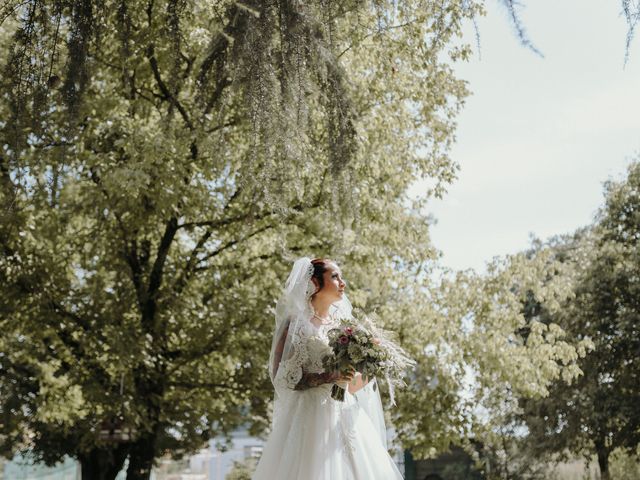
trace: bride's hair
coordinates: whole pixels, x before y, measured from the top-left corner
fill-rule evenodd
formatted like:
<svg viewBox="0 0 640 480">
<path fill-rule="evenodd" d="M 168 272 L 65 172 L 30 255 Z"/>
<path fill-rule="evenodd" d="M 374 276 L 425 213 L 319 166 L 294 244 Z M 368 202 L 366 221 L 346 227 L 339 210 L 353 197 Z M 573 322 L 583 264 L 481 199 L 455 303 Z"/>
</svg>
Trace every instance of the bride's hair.
<svg viewBox="0 0 640 480">
<path fill-rule="evenodd" d="M 312 279 L 315 278 L 317 282 L 317 287 L 316 291 L 312 294 L 312 298 L 316 294 L 324 287 L 324 274 L 328 269 L 328 264 L 330 263 L 334 264 L 337 263 L 333 260 L 328 258 L 316 258 L 310 261 L 313 267 Z"/>
</svg>

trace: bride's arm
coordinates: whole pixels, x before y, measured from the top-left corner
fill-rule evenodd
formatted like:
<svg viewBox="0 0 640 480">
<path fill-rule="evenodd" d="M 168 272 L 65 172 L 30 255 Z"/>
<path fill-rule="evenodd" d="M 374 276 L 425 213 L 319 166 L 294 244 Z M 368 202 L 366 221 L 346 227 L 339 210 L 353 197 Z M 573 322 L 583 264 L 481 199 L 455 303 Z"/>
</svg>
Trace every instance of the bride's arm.
<svg viewBox="0 0 640 480">
<path fill-rule="evenodd" d="M 280 365 L 284 348 L 285 341 L 287 337 L 289 328 L 288 325 L 284 330 L 279 340 L 275 350 L 273 367 L 274 377 L 276 375 Z"/>
<path fill-rule="evenodd" d="M 322 385 L 328 383 L 334 383 L 351 379 L 351 377 L 347 375 L 346 377 L 336 372 L 324 372 L 322 373 L 303 373 L 302 377 L 298 383 L 294 387 L 295 390 L 304 390 Z M 276 347 L 275 351 L 273 368 L 274 376 L 277 374 L 282 358 L 285 342 L 289 328 L 287 325 Z"/>
<path fill-rule="evenodd" d="M 310 388 L 316 387 L 323 384 L 329 383 L 331 384 L 336 383 L 340 384 L 341 383 L 347 382 L 351 383 L 354 374 L 353 371 L 342 373 L 335 371 L 331 372 L 315 373 L 303 373 L 302 379 L 301 379 L 294 389 L 299 390 L 304 390 Z"/>
<path fill-rule="evenodd" d="M 295 387 L 295 390 L 304 390 L 315 387 L 327 383 L 335 383 L 339 378 L 338 372 L 324 372 L 322 373 L 304 373 L 301 379 Z"/>
</svg>

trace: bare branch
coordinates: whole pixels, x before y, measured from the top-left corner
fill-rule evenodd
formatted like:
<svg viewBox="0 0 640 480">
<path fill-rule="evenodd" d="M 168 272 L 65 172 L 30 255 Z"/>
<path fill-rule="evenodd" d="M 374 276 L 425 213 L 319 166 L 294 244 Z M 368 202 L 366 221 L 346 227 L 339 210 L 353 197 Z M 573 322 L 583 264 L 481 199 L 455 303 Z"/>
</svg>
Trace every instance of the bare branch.
<svg viewBox="0 0 640 480">
<path fill-rule="evenodd" d="M 510 17 L 511 23 L 521 44 L 529 49 L 536 54 L 543 58 L 545 57 L 540 50 L 532 43 L 527 34 L 523 24 L 519 16 L 517 9 L 522 7 L 522 4 L 516 0 L 500 0 L 500 2 L 505 8 Z"/>
<path fill-rule="evenodd" d="M 637 0 L 621 0 L 623 12 L 627 22 L 628 28 L 626 39 L 624 61 L 624 66 L 626 66 L 629 58 L 631 43 L 635 35 L 635 30 L 637 25 L 640 20 L 640 2 Z"/>
</svg>

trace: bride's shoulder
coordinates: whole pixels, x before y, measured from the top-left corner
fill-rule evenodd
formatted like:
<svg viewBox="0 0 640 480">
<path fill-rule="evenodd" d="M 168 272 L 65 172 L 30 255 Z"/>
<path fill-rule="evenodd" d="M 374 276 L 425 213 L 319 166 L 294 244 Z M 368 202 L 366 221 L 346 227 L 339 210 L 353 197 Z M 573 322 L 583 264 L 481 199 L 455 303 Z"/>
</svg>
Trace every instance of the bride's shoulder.
<svg viewBox="0 0 640 480">
<path fill-rule="evenodd" d="M 296 328 L 297 333 L 303 335 L 309 335 L 314 333 L 317 329 L 310 319 L 305 317 L 300 319 L 297 323 Z"/>
</svg>

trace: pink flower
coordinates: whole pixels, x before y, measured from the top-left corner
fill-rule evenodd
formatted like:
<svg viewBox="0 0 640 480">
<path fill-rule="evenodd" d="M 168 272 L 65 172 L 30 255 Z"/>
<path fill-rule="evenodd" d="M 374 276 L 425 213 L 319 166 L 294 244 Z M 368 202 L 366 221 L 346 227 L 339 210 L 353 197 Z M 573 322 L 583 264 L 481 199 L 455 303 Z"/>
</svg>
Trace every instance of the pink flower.
<svg viewBox="0 0 640 480">
<path fill-rule="evenodd" d="M 353 329 L 350 327 L 346 327 L 344 330 L 345 334 L 347 335 L 351 335 L 353 333 Z"/>
<path fill-rule="evenodd" d="M 339 337 L 339 343 L 344 345 L 345 344 L 349 343 L 349 338 L 347 336 L 343 335 Z"/>
</svg>

